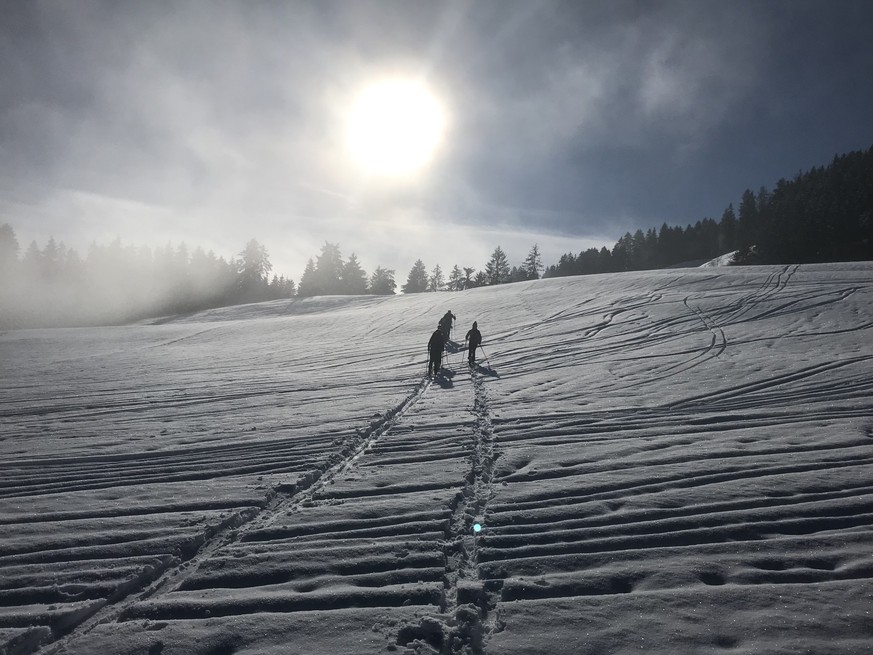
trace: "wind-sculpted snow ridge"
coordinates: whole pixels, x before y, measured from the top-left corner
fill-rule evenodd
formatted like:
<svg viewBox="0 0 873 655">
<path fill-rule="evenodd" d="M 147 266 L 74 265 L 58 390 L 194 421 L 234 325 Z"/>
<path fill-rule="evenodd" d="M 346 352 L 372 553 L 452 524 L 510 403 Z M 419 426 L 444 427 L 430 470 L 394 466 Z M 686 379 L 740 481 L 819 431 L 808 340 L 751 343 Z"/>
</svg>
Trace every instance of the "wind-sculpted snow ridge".
<svg viewBox="0 0 873 655">
<path fill-rule="evenodd" d="M 449 653 L 482 654 L 678 652 L 863 653 L 873 635 L 873 382 L 873 264 L 669 271 L 547 280 L 458 293 L 264 303 L 123 328 L 15 331 L 0 336 L 0 653 L 228 654 L 233 653 Z M 459 317 L 443 376 L 425 379 L 426 340 L 447 308 Z M 468 369 L 459 345 L 473 319 L 485 335 L 478 368 Z"/>
</svg>

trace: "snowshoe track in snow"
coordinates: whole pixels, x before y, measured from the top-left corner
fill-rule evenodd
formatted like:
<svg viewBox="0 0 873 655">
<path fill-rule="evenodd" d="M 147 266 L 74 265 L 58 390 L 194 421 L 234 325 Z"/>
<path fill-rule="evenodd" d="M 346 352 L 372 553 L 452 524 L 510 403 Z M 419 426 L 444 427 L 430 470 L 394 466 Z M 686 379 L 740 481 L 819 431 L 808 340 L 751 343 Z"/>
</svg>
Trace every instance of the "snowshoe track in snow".
<svg viewBox="0 0 873 655">
<path fill-rule="evenodd" d="M 85 634 L 98 625 L 137 617 L 141 613 L 151 618 L 197 618 L 222 615 L 221 605 L 190 611 L 173 608 L 163 617 L 159 610 L 145 611 L 137 609 L 137 605 L 147 600 L 155 604 L 158 599 L 178 589 L 199 588 L 196 582 L 188 585 L 188 579 L 196 573 L 201 564 L 218 555 L 222 549 L 238 541 L 264 541 L 269 531 L 267 527 L 278 514 L 295 510 L 297 505 L 308 501 L 336 477 L 353 467 L 362 454 L 372 447 L 376 442 L 425 391 L 429 383 L 421 382 L 410 395 L 394 408 L 373 417 L 366 428 L 356 430 L 339 451 L 326 460 L 320 467 L 308 472 L 292 484 L 279 485 L 268 493 L 260 507 L 242 510 L 198 537 L 189 545 L 180 550 L 180 557 L 162 557 L 163 568 L 152 567 L 147 575 L 140 576 L 129 584 L 120 587 L 105 602 L 92 605 L 91 612 L 80 612 L 76 617 L 78 624 L 70 620 L 52 627 L 53 636 L 62 636 L 68 631 L 73 632 L 66 641 Z M 258 599 L 257 611 L 297 611 L 305 609 L 329 609 L 339 604 L 334 600 L 320 602 L 316 599 L 299 600 L 289 599 L 271 603 Z M 246 603 L 232 603 L 226 613 L 236 614 L 246 612 Z M 349 599 L 349 606 L 365 605 L 373 600 L 370 594 L 366 599 Z M 62 644 L 45 652 L 57 652 L 64 649 Z M 258 582 L 249 578 L 246 583 Z M 384 598 L 391 598 L 390 591 Z"/>
</svg>

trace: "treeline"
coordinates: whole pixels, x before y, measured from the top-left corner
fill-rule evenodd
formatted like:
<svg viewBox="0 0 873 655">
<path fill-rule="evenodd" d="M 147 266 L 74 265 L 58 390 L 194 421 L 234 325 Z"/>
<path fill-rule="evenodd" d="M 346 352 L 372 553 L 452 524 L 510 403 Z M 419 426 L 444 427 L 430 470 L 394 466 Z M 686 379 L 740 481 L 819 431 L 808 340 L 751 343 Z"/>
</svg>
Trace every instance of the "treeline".
<svg viewBox="0 0 873 655">
<path fill-rule="evenodd" d="M 309 260 L 298 285 L 283 276 L 270 275 L 272 268 L 267 249 L 253 238 L 237 256 L 228 260 L 199 248 L 191 250 L 184 244 L 154 249 L 123 244 L 118 238 L 108 246 L 92 244 L 85 258 L 52 238 L 41 249 L 35 241 L 22 253 L 12 226 L 0 225 L 0 328 L 123 323 L 145 318 L 189 313 L 216 307 L 294 297 L 343 294 L 393 295 L 396 291 L 395 271 L 378 266 L 370 276 L 364 271 L 354 253 L 344 261 L 338 244 L 325 243 L 319 256 Z M 434 291 L 458 291 L 475 287 L 538 278 L 543 268 L 538 248 L 535 244 L 522 265 L 510 267 L 505 252 L 498 246 L 483 270 L 455 265 L 447 277 L 438 264 L 429 273 L 421 260 L 415 262 L 402 289 L 406 293 Z"/>
<path fill-rule="evenodd" d="M 343 259 L 339 244 L 326 242 L 317 258 L 308 260 L 297 291 L 299 297 L 358 294 L 391 295 L 396 292 L 395 270 L 378 267 L 369 277 L 361 266 L 354 252 L 347 261 Z M 429 272 L 421 259 L 417 260 L 408 274 L 407 281 L 400 288 L 405 293 L 413 293 L 447 291 L 458 291 L 483 286 L 526 280 L 538 279 L 543 268 L 538 247 L 535 243 L 522 265 L 510 267 L 507 256 L 500 246 L 495 249 L 483 270 L 477 271 L 475 267 L 461 267 L 457 265 L 446 275 L 439 263 Z"/>
<path fill-rule="evenodd" d="M 118 238 L 109 245 L 92 244 L 85 258 L 52 237 L 42 249 L 34 241 L 22 254 L 13 229 L 7 223 L 0 227 L 0 328 L 51 325 L 78 325 L 126 322 L 142 318 L 191 312 L 221 306 L 290 297 L 296 292 L 293 280 L 269 274 L 272 269 L 266 249 L 255 240 L 249 241 L 237 257 L 226 260 L 200 248 L 191 250 L 184 244 L 154 249 L 123 244 Z"/>
<path fill-rule="evenodd" d="M 758 260 L 762 263 L 804 263 L 838 261 L 857 261 L 873 259 L 873 147 L 865 151 L 859 151 L 836 157 L 828 167 L 817 167 L 788 181 L 781 179 L 764 203 L 749 204 L 749 232 L 743 245 L 758 244 Z"/>
<path fill-rule="evenodd" d="M 645 233 L 640 229 L 633 234 L 627 233 L 610 249 L 604 246 L 600 249 L 591 248 L 576 255 L 569 253 L 561 255 L 557 264 L 548 267 L 543 277 L 554 277 L 618 272 L 662 268 L 688 262 L 703 262 L 736 249 L 734 242 L 726 235 L 730 221 L 736 222 L 736 218 L 723 218 L 720 224 L 712 219 L 705 219 L 685 228 L 662 225 L 660 230 L 650 229 Z M 730 206 L 724 216 L 733 216 L 733 210 Z"/>
<path fill-rule="evenodd" d="M 315 260 L 309 259 L 302 275 L 297 295 L 303 297 L 322 295 L 391 295 L 395 293 L 394 270 L 378 267 L 369 277 L 359 263 L 356 254 L 352 253 L 347 261 L 343 260 L 339 244 L 333 244 L 326 242 Z"/>
<path fill-rule="evenodd" d="M 664 223 L 659 230 L 652 229 L 624 234 L 612 248 L 590 249 L 576 255 L 569 253 L 561 256 L 558 263 L 547 268 L 544 277 L 591 274 L 660 268 L 692 262 L 703 262 L 735 251 L 734 264 L 774 264 L 866 260 L 873 259 L 873 147 L 867 150 L 836 156 L 828 167 L 819 167 L 797 175 L 790 181 L 781 179 L 772 192 L 761 186 L 757 193 L 746 189 L 736 211 L 729 205 L 718 222 L 708 217 L 688 227 L 671 227 Z"/>
<path fill-rule="evenodd" d="M 428 273 L 425 265 L 420 259 L 415 262 L 402 289 L 404 293 L 413 293 L 443 291 L 460 291 L 480 287 L 521 281 L 538 279 L 544 267 L 542 263 L 538 245 L 534 244 L 522 265 L 510 267 L 507 255 L 500 246 L 496 247 L 483 270 L 478 271 L 473 267 L 461 267 L 456 264 L 447 275 L 438 264 Z"/>
</svg>

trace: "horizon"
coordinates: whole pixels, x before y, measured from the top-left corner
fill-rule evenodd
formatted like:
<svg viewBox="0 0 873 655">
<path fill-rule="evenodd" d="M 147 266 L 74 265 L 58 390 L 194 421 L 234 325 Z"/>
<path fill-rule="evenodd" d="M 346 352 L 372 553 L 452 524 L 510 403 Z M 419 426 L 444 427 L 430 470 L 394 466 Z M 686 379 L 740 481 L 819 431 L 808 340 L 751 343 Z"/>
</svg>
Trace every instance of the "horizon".
<svg viewBox="0 0 873 655">
<path fill-rule="evenodd" d="M 87 257 L 88 252 L 93 246 L 106 247 L 117 242 L 124 248 L 145 249 L 153 256 L 159 251 L 171 247 L 175 252 L 183 246 L 187 249 L 189 258 L 194 251 L 201 250 L 207 254 L 213 254 L 217 258 L 229 262 L 236 260 L 242 255 L 243 251 L 237 251 L 229 255 L 193 243 L 183 242 L 176 243 L 168 242 L 161 244 L 146 244 L 125 242 L 118 234 L 112 241 L 99 243 L 91 239 L 83 257 L 82 250 L 72 246 L 64 240 L 55 238 L 53 234 L 49 236 L 58 246 L 62 245 L 73 251 L 83 259 Z M 512 257 L 500 243 L 493 248 L 501 247 L 508 257 L 510 267 L 520 266 L 534 244 L 538 246 L 545 273 L 549 267 L 555 264 L 562 255 L 570 254 L 575 255 L 591 248 L 599 250 L 605 247 L 610 250 L 609 245 L 614 247 L 617 243 L 606 243 L 599 246 L 595 243 L 588 243 L 577 251 L 566 250 L 566 239 L 558 238 L 561 247 L 552 248 L 552 252 L 559 253 L 551 260 L 547 259 L 548 253 L 548 244 L 554 243 L 546 239 L 547 249 L 543 248 L 542 244 L 535 242 L 525 251 L 523 237 L 528 235 L 518 232 L 513 233 L 518 236 L 516 252 L 525 252 L 516 258 Z M 394 277 L 397 284 L 396 294 L 404 293 L 401 288 L 404 283 L 406 277 L 414 266 L 415 260 L 405 272 L 394 269 Z M 300 279 L 279 270 L 274 266 L 267 278 L 267 280 L 277 277 L 292 281 L 298 286 Z M 353 250 L 346 253 L 342 244 L 337 242 L 344 261 L 348 260 L 351 255 L 355 255 L 360 263 L 372 259 Z M 712 220 L 719 225 L 721 218 L 705 217 L 684 225 L 672 225 L 666 221 L 661 224 L 675 228 L 690 228 L 700 221 Z M 27 245 L 19 238 L 16 230 L 16 238 L 19 244 L 19 261 L 23 256 L 26 250 L 35 243 L 42 248 L 47 244 L 40 244 L 33 239 Z M 447 278 L 455 264 L 463 270 L 466 265 L 457 263 L 447 266 L 438 261 L 442 269 L 443 276 Z M 858 149 L 845 153 L 836 153 L 835 157 L 843 157 L 850 154 L 863 154 L 866 149 Z M 826 168 L 824 165 L 810 167 L 809 171 L 797 171 L 796 176 L 800 177 L 817 169 Z M 660 226 L 638 227 L 639 232 L 646 233 L 652 230 L 657 233 Z M 376 262 L 372 269 L 362 266 L 368 278 L 377 267 L 387 268 Z M 319 247 L 308 259 L 316 260 L 321 251 L 321 246 L 332 242 L 324 241 Z M 738 211 L 739 203 L 731 202 L 724 207 Z M 773 193 L 773 188 L 766 185 L 761 185 L 757 188 Z M 476 272 L 483 272 L 485 264 L 474 267 Z M 434 267 L 429 265 L 425 262 L 428 274 L 432 272 Z M 269 253 L 271 249 L 265 243 L 259 242 Z M 729 252 L 718 255 L 720 259 Z M 496 231 L 491 231 L 492 234 L 500 234 Z M 627 232 L 623 237 L 633 233 Z M 782 177 L 780 182 L 788 178 Z M 272 265 L 273 258 L 269 255 Z M 488 254 L 489 259 L 493 249 Z M 682 264 L 678 261 L 673 264 Z M 416 260 L 422 258 L 416 256 Z M 872 145 L 869 150 L 873 150 Z M 10 225 L 14 231 L 14 226 Z"/>
</svg>

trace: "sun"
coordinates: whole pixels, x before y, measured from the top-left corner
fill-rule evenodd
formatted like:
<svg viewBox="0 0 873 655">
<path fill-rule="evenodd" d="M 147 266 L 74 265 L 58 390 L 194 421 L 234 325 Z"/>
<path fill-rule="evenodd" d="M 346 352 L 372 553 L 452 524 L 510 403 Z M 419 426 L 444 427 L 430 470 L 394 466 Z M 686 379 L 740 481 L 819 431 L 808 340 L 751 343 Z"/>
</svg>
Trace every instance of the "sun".
<svg viewBox="0 0 873 655">
<path fill-rule="evenodd" d="M 432 160 L 442 141 L 446 122 L 444 111 L 437 99 L 423 83 L 406 79 L 386 79 L 367 86 L 354 101 L 347 117 L 346 134 L 348 150 L 355 162 L 367 171 L 379 175 L 391 177 L 407 177 L 419 172 Z"/>
</svg>

